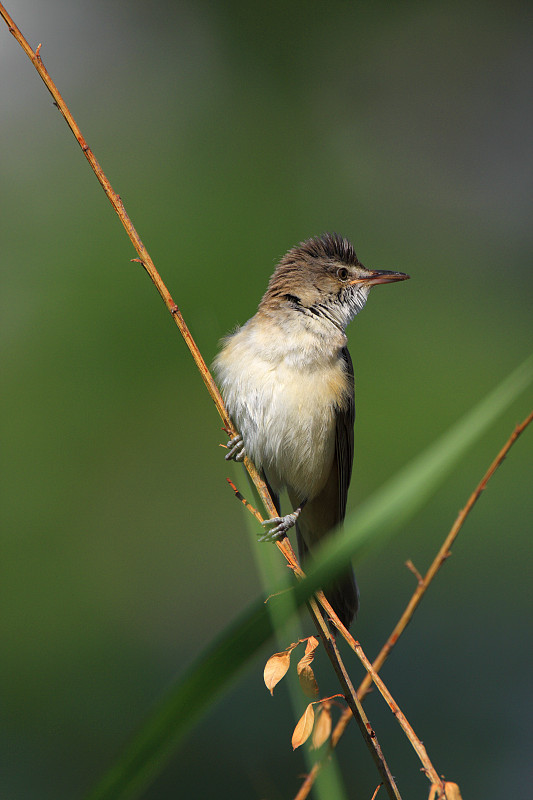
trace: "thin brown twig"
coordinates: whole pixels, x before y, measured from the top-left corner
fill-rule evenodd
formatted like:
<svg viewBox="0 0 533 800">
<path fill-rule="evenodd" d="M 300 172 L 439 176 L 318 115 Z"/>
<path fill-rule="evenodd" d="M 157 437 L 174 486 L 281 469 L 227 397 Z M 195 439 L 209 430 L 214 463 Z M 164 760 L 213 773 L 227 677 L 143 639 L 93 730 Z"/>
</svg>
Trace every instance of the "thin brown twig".
<svg viewBox="0 0 533 800">
<path fill-rule="evenodd" d="M 392 696 L 390 692 L 365 654 L 359 642 L 350 636 L 350 645 L 367 671 L 366 679 L 374 683 L 389 707 L 407 737 L 420 760 L 424 772 L 432 784 L 438 785 L 443 784 L 431 761 L 424 745 L 417 735 L 405 716 Z"/>
<path fill-rule="evenodd" d="M 340 655 L 334 639 L 331 635 L 318 605 L 317 600 L 325 610 L 327 615 L 337 624 L 343 635 L 353 642 L 353 638 L 336 617 L 329 603 L 322 592 L 318 591 L 315 598 L 310 598 L 307 603 L 310 614 L 314 622 L 325 649 L 340 682 L 348 706 L 347 710 L 354 718 L 368 747 L 390 797 L 401 798 L 378 741 L 349 677 Z M 260 514 L 243 496 L 231 480 L 226 479 L 233 490 L 237 499 L 262 523 L 262 518 Z M 305 578 L 305 574 L 299 566 L 292 568 L 299 579 Z M 290 549 L 292 559 L 298 564 L 287 537 L 285 541 Z"/>
<path fill-rule="evenodd" d="M 2 4 L 0 2 L 0 14 L 8 25 L 9 30 L 32 62 L 53 98 L 55 104 L 66 121 L 123 225 L 139 257 L 132 260 L 141 264 L 153 282 L 180 331 L 190 351 L 226 429 L 230 436 L 236 433 L 217 387 L 177 305 L 172 298 L 127 213 L 120 197 L 113 189 L 95 156 L 82 135 L 80 129 L 44 65 L 40 53 L 41 43 L 33 50 Z M 358 723 L 391 798 L 401 800 L 399 793 L 372 729 L 361 707 L 332 637 L 315 601 L 311 599 L 309 603 L 315 623 L 324 642 L 325 647 L 343 688 L 347 700 Z M 266 486 L 252 462 L 245 456 L 244 465 L 249 473 L 270 516 L 277 516 L 277 511 Z M 275 543 L 299 577 L 303 575 L 288 539 L 287 537 Z"/>
<path fill-rule="evenodd" d="M 101 166 L 83 136 L 80 129 L 67 106 L 57 87 L 45 67 L 40 54 L 41 44 L 34 53 L 31 47 L 2 4 L 0 2 L 0 14 L 8 25 L 9 30 L 32 62 L 53 98 L 55 104 L 67 123 L 119 218 L 139 257 L 131 260 L 141 264 L 151 279 L 173 318 L 195 362 L 210 395 L 213 400 L 224 425 L 230 436 L 236 433 L 217 386 L 192 336 L 178 307 L 160 276 L 152 260 L 130 218 L 119 195 L 114 191 Z M 245 465 L 260 494 L 262 500 L 271 516 L 277 516 L 277 512 L 264 483 L 250 460 L 245 458 Z"/>
<path fill-rule="evenodd" d="M 376 800 L 377 795 L 382 785 L 383 784 L 379 784 L 376 788 L 372 796 L 371 800 Z"/>
<path fill-rule="evenodd" d="M 431 761 L 424 745 L 417 735 L 399 706 L 365 654 L 360 644 L 343 625 L 334 613 L 331 617 L 331 621 L 337 628 L 361 662 L 367 671 L 366 680 L 373 682 L 394 715 L 419 758 L 422 764 L 423 770 L 432 784 L 442 784 L 438 774 Z M 319 590 L 315 595 L 328 615 L 332 609 L 323 592 Z M 358 692 L 358 700 L 361 700 Z"/>
<path fill-rule="evenodd" d="M 389 797 L 401 800 L 400 794 L 382 751 L 376 735 L 363 709 L 340 655 L 334 638 L 331 634 L 320 610 L 316 599 L 312 596 L 308 601 L 308 607 L 329 659 L 334 669 L 343 691 L 350 713 L 355 720 L 365 741 L 384 784 Z"/>
<path fill-rule="evenodd" d="M 424 581 L 420 573 L 413 563 L 411 559 L 409 559 L 405 562 L 405 566 L 414 574 L 416 578 L 418 583 L 420 584 Z"/>
<path fill-rule="evenodd" d="M 478 485 L 469 498 L 466 505 L 459 513 L 455 522 L 423 579 L 422 583 L 418 585 L 405 610 L 387 641 L 378 655 L 374 663 L 376 669 L 380 669 L 387 658 L 396 642 L 407 626 L 427 589 L 437 573 L 450 555 L 451 548 L 469 514 L 495 472 L 502 463 L 510 449 L 518 438 L 533 420 L 533 410 L 523 422 L 517 425 L 511 435 L 494 460 Z M 367 675 L 358 690 L 360 696 L 366 694 L 370 686 L 370 681 Z"/>
<path fill-rule="evenodd" d="M 260 523 L 264 521 L 262 516 L 258 510 L 248 501 L 246 499 L 241 493 L 230 478 L 226 478 L 228 483 L 234 492 L 235 496 Z"/>
<path fill-rule="evenodd" d="M 441 783 L 439 776 L 430 759 L 424 745 L 417 735 L 399 706 L 365 654 L 360 644 L 340 621 L 322 591 L 318 590 L 315 594 L 316 599 L 332 622 L 355 653 L 367 671 L 367 678 L 373 681 L 406 735 L 421 762 L 423 770 L 433 785 Z M 363 710 L 358 697 L 353 696 L 351 703 L 347 700 L 349 706 L 348 710 L 355 716 L 362 731 L 364 732 L 366 724 Z M 340 662 L 341 668 L 337 673 L 340 680 L 345 671 L 336 646 L 332 647 L 329 643 L 326 648 L 330 659 L 334 653 L 336 659 Z M 260 515 L 243 497 L 231 481 L 227 479 L 234 490 L 238 498 L 253 515 L 260 519 Z M 355 705 L 357 711 L 357 715 L 352 712 Z M 350 684 L 346 684 L 351 695 Z M 310 610 L 315 613 L 312 603 Z M 318 626 L 320 634 L 322 626 Z M 302 571 L 300 577 L 305 577 Z"/>
<path fill-rule="evenodd" d="M 474 491 L 470 496 L 465 506 L 459 513 L 451 529 L 434 559 L 425 576 L 418 579 L 418 585 L 393 631 L 372 665 L 374 670 L 378 672 L 409 623 L 424 594 L 435 576 L 450 555 L 451 547 L 455 541 L 468 515 L 495 472 L 503 462 L 509 451 L 518 438 L 533 420 L 533 410 L 521 423 L 517 425 L 509 438 L 494 460 Z M 294 800 L 305 800 L 311 790 L 318 773 L 342 736 L 352 716 L 345 711 L 341 716 L 332 734 L 329 747 L 321 761 L 317 761 L 295 796 Z M 363 701 L 371 686 L 371 676 L 367 674 L 358 689 L 358 698 Z"/>
</svg>

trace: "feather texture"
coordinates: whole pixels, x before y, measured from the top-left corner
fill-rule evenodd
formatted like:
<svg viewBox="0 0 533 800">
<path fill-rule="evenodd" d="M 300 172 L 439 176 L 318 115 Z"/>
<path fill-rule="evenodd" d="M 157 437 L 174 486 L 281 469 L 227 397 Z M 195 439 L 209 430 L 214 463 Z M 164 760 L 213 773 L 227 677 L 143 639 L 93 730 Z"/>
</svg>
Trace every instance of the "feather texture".
<svg viewBox="0 0 533 800">
<path fill-rule="evenodd" d="M 365 305 L 372 283 L 405 279 L 402 274 L 368 270 L 360 263 L 350 242 L 336 234 L 326 234 L 302 243 L 288 252 L 277 266 L 255 316 L 225 339 L 214 366 L 228 411 L 243 440 L 246 451 L 258 469 L 262 471 L 279 507 L 279 492 L 286 487 L 293 506 L 302 508 L 296 524 L 300 555 L 304 561 L 320 540 L 336 528 L 344 519 L 353 463 L 355 406 L 353 365 L 347 347 L 345 327 Z M 357 609 L 359 596 L 351 569 L 331 587 L 326 587 L 326 595 L 344 624 L 348 627 Z"/>
</svg>

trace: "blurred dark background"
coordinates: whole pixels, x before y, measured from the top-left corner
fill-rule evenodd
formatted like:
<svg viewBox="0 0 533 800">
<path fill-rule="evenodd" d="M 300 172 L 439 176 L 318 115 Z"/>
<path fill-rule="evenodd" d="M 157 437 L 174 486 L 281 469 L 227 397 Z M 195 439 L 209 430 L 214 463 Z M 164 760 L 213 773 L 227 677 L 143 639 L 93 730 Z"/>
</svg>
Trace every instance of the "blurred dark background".
<svg viewBox="0 0 533 800">
<path fill-rule="evenodd" d="M 10 1 L 6 5 L 33 46 L 42 41 L 41 56 L 127 209 L 209 363 L 221 336 L 253 314 L 275 262 L 291 246 L 308 236 L 332 229 L 352 238 L 363 264 L 410 272 L 411 282 L 377 289 L 349 332 L 357 379 L 356 463 L 349 504 L 354 507 L 467 411 L 529 354 L 532 340 L 532 14 L 529 2 L 207 2 Z M 80 797 L 107 767 L 171 681 L 236 614 L 261 593 L 241 509 L 226 486 L 219 419 L 176 329 L 142 269 L 129 261 L 136 255 L 85 160 L 32 66 L 2 23 L 0 28 L 1 114 L 0 210 L 2 251 L 1 311 L 2 617 L 1 624 L 2 798 L 54 800 Z M 464 798 L 526 800 L 531 782 L 531 625 L 532 431 L 527 431 L 491 484 L 383 674 L 440 771 L 460 784 Z M 271 642 L 247 674 L 207 716 L 145 797 L 293 797 L 305 766 L 291 750 L 292 715 L 282 687 L 272 700 L 262 684 L 262 662 L 277 646 Z M 514 426 L 529 410 L 532 392 L 516 401 L 399 537 L 357 566 L 363 604 L 356 632 L 370 657 L 381 647 L 415 585 L 405 559 L 424 571 L 461 506 Z M 404 797 L 426 797 L 418 762 L 380 698 L 372 695 L 367 708 Z M 350 798 L 369 798 L 379 781 L 360 737 L 352 730 L 338 748 Z M 323 693 L 338 691 L 328 671 L 318 665 Z M 355 682 L 362 671 L 347 655 Z"/>
</svg>

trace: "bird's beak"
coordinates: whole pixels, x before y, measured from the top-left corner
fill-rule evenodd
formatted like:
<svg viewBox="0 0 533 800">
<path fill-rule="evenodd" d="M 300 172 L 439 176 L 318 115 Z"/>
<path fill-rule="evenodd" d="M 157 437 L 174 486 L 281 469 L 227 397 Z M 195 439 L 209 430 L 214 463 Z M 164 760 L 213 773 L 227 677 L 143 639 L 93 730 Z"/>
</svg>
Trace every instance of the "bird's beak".
<svg viewBox="0 0 533 800">
<path fill-rule="evenodd" d="M 371 270 L 368 275 L 356 279 L 350 282 L 350 284 L 366 284 L 371 286 L 379 284 L 394 282 L 409 279 L 409 275 L 399 272 L 383 270 Z"/>
</svg>

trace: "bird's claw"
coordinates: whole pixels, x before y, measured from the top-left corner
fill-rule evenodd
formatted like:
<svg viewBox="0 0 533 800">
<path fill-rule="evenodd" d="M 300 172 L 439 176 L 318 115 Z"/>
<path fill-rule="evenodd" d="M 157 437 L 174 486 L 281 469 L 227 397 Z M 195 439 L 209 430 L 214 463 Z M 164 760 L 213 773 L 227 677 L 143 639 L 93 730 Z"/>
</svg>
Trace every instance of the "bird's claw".
<svg viewBox="0 0 533 800">
<path fill-rule="evenodd" d="M 225 460 L 233 460 L 237 462 L 243 461 L 246 455 L 244 444 L 241 435 L 238 434 L 229 440 L 227 445 L 228 451 L 225 455 Z"/>
<path fill-rule="evenodd" d="M 287 533 L 295 524 L 300 514 L 301 510 L 300 507 L 293 512 L 281 517 L 275 517 L 265 520 L 261 523 L 263 526 L 274 525 L 274 527 L 267 531 L 257 539 L 260 542 L 274 542 L 284 537 Z"/>
</svg>

